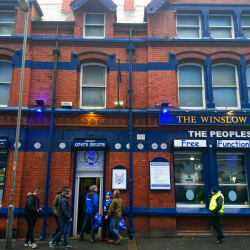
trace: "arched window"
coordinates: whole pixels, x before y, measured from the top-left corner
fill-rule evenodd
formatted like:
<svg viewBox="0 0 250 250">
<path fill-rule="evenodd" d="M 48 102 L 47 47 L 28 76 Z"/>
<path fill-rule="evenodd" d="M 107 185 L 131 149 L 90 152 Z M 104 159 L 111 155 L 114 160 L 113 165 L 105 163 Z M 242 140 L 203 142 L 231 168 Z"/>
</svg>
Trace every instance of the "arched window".
<svg viewBox="0 0 250 250">
<path fill-rule="evenodd" d="M 250 64 L 248 67 L 247 65 L 246 72 L 247 83 L 248 93 L 248 97 L 250 100 Z"/>
<path fill-rule="evenodd" d="M 201 65 L 195 64 L 184 64 L 179 66 L 178 70 L 178 74 L 179 96 L 179 100 L 180 108 L 184 108 L 201 109 L 205 107 L 204 96 L 204 85 L 203 68 Z"/>
<path fill-rule="evenodd" d="M 106 66 L 102 64 L 95 63 L 92 63 L 88 64 L 84 64 L 82 65 L 81 82 L 81 89 L 80 108 L 87 109 L 96 109 L 101 108 L 101 109 L 106 107 Z"/>
<path fill-rule="evenodd" d="M 238 79 L 237 70 L 236 66 L 227 64 L 218 64 L 212 67 L 212 78 L 213 94 L 215 105 L 216 108 L 221 109 L 229 108 L 230 109 L 235 109 L 239 108 L 240 103 L 239 100 L 239 94 Z"/>
<path fill-rule="evenodd" d="M 12 62 L 4 60 L 0 60 L 0 107 L 3 107 L 8 105 L 8 101 L 9 101 L 11 85 L 12 73 Z"/>
</svg>

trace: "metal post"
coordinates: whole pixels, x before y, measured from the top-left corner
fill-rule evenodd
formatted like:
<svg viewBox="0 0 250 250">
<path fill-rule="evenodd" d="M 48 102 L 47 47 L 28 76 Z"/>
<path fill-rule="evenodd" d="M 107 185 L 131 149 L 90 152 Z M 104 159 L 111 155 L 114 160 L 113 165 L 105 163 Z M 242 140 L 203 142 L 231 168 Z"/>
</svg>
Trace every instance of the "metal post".
<svg viewBox="0 0 250 250">
<path fill-rule="evenodd" d="M 5 248 L 7 249 L 11 249 L 12 237 L 13 226 L 14 214 L 14 204 L 13 206 L 14 200 L 15 183 L 16 175 L 17 162 L 18 154 L 18 149 L 20 132 L 21 112 L 22 103 L 23 89 L 24 74 L 25 64 L 26 47 L 27 39 L 27 34 L 28 22 L 29 12 L 26 12 L 25 22 L 24 37 L 23 44 L 22 65 L 21 73 L 20 90 L 19 97 L 18 116 L 17 120 L 16 137 L 15 143 L 14 162 L 13 167 L 12 184 L 11 191 L 10 204 L 8 210 L 7 224 L 6 233 L 6 241 Z"/>
</svg>

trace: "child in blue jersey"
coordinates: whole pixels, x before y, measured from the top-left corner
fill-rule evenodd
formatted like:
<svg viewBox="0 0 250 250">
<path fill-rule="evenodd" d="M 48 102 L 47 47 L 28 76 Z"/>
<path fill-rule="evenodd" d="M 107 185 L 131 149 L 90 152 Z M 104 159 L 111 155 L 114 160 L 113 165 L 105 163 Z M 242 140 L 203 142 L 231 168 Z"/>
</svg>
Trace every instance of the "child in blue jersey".
<svg viewBox="0 0 250 250">
<path fill-rule="evenodd" d="M 102 219 L 103 223 L 102 234 L 102 239 L 101 237 L 100 241 L 107 241 L 107 228 L 108 228 L 110 236 L 110 240 L 108 241 L 109 243 L 113 242 L 113 234 L 110 230 L 110 218 L 106 219 L 105 218 L 107 214 L 108 208 L 112 200 L 111 193 L 112 192 L 107 192 L 106 195 L 106 200 L 105 198 L 104 203 L 102 211 Z"/>
</svg>

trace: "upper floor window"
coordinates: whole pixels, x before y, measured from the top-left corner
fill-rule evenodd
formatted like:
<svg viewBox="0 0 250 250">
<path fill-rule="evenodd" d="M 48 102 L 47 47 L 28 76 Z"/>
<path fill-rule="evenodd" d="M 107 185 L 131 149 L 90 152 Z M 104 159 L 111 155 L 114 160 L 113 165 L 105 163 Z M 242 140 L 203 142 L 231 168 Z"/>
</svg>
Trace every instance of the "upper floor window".
<svg viewBox="0 0 250 250">
<path fill-rule="evenodd" d="M 249 38 L 250 38 L 250 15 L 245 15 L 241 17 L 242 23 L 242 31 L 244 35 L 244 37 Z"/>
<path fill-rule="evenodd" d="M 247 84 L 248 90 L 248 97 L 250 100 L 250 67 L 249 65 L 246 69 Z"/>
<path fill-rule="evenodd" d="M 0 11 L 0 35 L 6 36 L 7 35 L 12 35 L 14 29 L 15 19 L 15 13 L 14 11 L 10 11 L 6 10 L 4 11 Z"/>
<path fill-rule="evenodd" d="M 83 108 L 90 109 L 105 108 L 106 106 L 106 66 L 101 64 L 95 63 L 91 64 L 86 64 L 82 65 L 81 87 L 81 100 L 80 107 Z"/>
<path fill-rule="evenodd" d="M 212 38 L 219 39 L 228 39 L 233 38 L 234 40 L 234 35 L 233 20 L 232 15 L 209 15 L 209 24 L 210 34 Z"/>
<path fill-rule="evenodd" d="M 237 70 L 236 66 L 232 65 L 224 64 L 219 64 L 212 67 L 212 79 L 213 93 L 215 105 L 216 108 L 228 108 L 232 109 L 239 108 L 239 98 L 238 81 Z"/>
<path fill-rule="evenodd" d="M 7 106 L 9 101 L 11 85 L 12 73 L 12 62 L 4 60 L 0 60 L 0 107 L 3 106 Z"/>
<path fill-rule="evenodd" d="M 82 35 L 86 38 L 98 38 L 98 39 L 106 37 L 105 36 L 105 14 L 101 13 L 85 13 L 84 16 L 84 35 Z"/>
<path fill-rule="evenodd" d="M 194 64 L 185 64 L 180 66 L 179 65 L 178 73 L 179 95 L 179 103 L 181 108 L 204 108 L 204 87 L 203 78 L 204 80 L 202 66 Z"/>
<path fill-rule="evenodd" d="M 177 37 L 180 38 L 185 38 L 190 39 L 197 38 L 201 38 L 201 26 L 200 15 L 192 14 L 188 15 L 182 14 L 178 14 L 177 17 Z"/>
</svg>

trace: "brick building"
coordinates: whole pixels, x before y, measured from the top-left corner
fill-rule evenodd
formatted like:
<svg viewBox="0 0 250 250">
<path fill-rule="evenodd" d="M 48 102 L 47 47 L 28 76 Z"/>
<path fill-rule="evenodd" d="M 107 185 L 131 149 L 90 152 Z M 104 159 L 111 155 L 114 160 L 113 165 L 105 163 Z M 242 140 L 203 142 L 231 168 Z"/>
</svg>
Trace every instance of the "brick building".
<svg viewBox="0 0 250 250">
<path fill-rule="evenodd" d="M 201 235 L 211 235 L 208 207 L 211 187 L 218 186 L 225 196 L 225 215 L 222 221 L 224 233 L 246 235 L 250 233 L 249 198 L 250 166 L 250 105 L 249 101 L 250 75 L 250 7 L 249 0 L 153 0 L 146 5 L 137 1 L 125 0 L 125 4 L 108 0 L 64 0 L 60 3 L 40 4 L 35 0 L 29 0 L 30 8 L 25 69 L 24 91 L 15 196 L 15 212 L 14 227 L 17 237 L 24 237 L 26 226 L 23 214 L 27 193 L 40 186 L 44 191 L 41 200 L 42 209 L 35 230 L 37 236 L 53 233 L 56 227 L 52 212 L 52 206 L 55 195 L 65 185 L 72 189 L 72 235 L 77 235 L 82 222 L 80 200 L 86 186 L 94 184 L 99 185 L 101 205 L 105 193 L 118 186 L 125 204 L 124 219 L 134 235 L 146 237 L 164 237 L 194 234 Z M 25 15 L 20 9 L 16 0 L 0 0 L 0 7 L 0 223 L 1 236 L 5 236 L 7 209 L 10 195 L 21 66 L 24 20 Z M 53 110 L 53 83 L 55 83 L 55 107 Z M 42 100 L 45 105 L 37 106 L 36 100 Z M 121 83 L 118 91 L 118 77 Z"/>
</svg>

